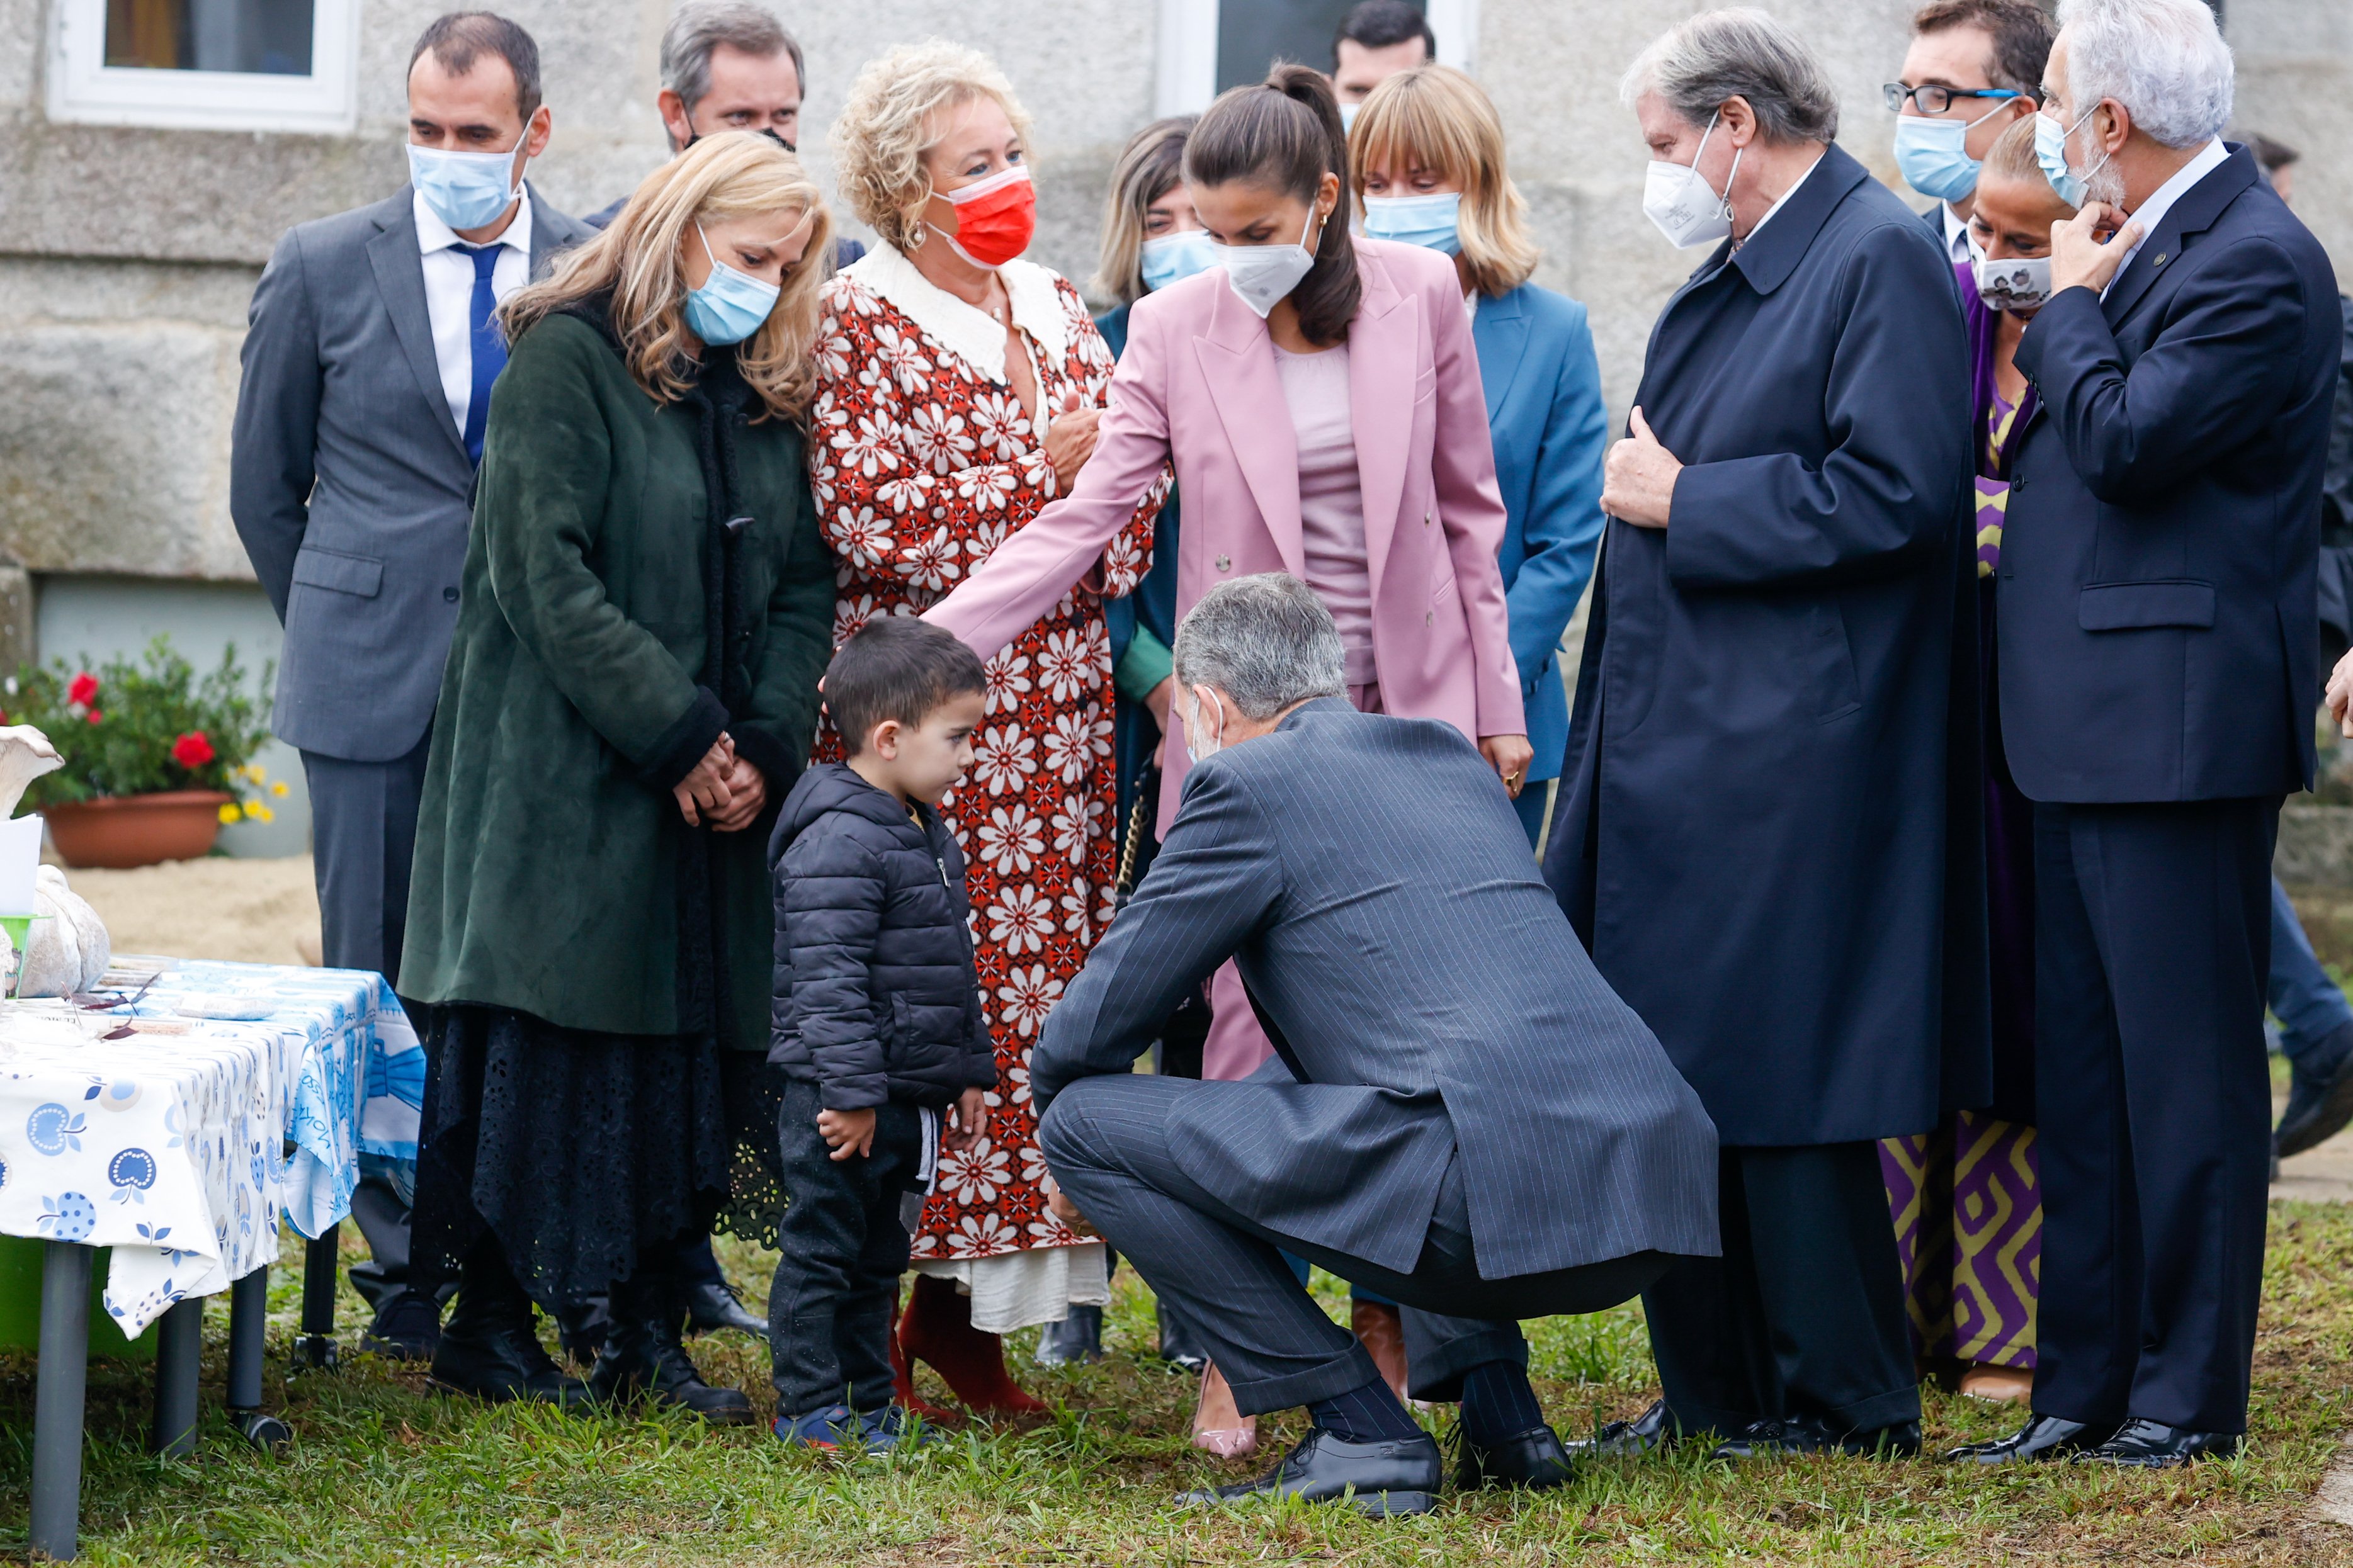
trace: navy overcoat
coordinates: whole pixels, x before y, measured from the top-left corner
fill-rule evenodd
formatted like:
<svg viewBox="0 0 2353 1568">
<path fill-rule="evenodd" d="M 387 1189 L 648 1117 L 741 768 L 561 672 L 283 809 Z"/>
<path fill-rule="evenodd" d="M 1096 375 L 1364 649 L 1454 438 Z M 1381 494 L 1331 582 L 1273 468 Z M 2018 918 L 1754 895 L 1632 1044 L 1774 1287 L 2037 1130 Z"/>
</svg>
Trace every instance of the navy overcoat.
<svg viewBox="0 0 2353 1568">
<path fill-rule="evenodd" d="M 1969 359 L 1950 263 L 1914 214 L 1834 145 L 1742 247 L 1720 247 L 1668 303 L 1652 332 L 1638 403 L 1661 441 L 1683 462 L 1665 531 L 1609 523 L 1579 680 L 1570 756 L 1545 870 L 1603 976 L 1654 1030 L 1730 1145 L 1808 1145 L 1917 1132 L 1988 1095 L 1981 832 L 1978 815 L 1973 546 L 1965 518 L 1972 465 Z"/>
</svg>

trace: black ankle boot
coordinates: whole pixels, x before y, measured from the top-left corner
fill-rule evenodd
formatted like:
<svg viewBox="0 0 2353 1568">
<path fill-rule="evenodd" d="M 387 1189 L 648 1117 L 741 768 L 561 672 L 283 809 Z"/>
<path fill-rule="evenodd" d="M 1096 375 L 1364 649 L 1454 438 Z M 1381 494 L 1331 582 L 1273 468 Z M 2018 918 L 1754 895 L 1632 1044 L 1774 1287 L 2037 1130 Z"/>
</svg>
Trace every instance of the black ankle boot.
<svg viewBox="0 0 2353 1568">
<path fill-rule="evenodd" d="M 590 1394 L 598 1400 L 617 1405 L 645 1400 L 686 1410 L 717 1425 L 746 1425 L 755 1418 L 748 1397 L 739 1391 L 705 1384 L 682 1343 L 682 1308 L 659 1301 L 670 1294 L 667 1289 L 643 1290 L 622 1285 L 611 1291 L 612 1323 L 587 1383 Z"/>
</svg>

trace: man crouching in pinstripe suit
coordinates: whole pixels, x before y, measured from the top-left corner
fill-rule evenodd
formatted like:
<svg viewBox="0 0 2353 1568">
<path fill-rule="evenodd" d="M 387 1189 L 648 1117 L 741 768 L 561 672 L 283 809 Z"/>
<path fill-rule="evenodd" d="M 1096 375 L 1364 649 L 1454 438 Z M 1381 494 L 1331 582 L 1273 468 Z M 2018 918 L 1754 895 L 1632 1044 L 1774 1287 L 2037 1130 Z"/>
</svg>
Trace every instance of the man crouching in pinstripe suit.
<svg viewBox="0 0 2353 1568">
<path fill-rule="evenodd" d="M 1271 1473 L 1253 1483 L 1187 1495 L 1198 1503 L 1284 1493 L 1385 1514 L 1427 1510 L 1441 1485 L 1441 1458 L 1354 1338 L 1312 1301 L 1280 1256 L 1286 1249 L 1402 1302 L 1413 1394 L 1463 1403 L 1461 1484 L 1557 1485 L 1569 1461 L 1529 1388 L 1518 1318 L 1596 1310 L 1630 1299 L 1677 1257 L 1716 1254 L 1715 1135 L 1705 1112 L 1648 1028 L 1602 982 L 1537 873 L 1512 806 L 1471 741 L 1445 723 L 1357 712 L 1345 698 L 1341 639 L 1319 598 L 1296 578 L 1271 573 L 1223 584 L 1202 597 L 1178 629 L 1174 658 L 1193 771 L 1157 861 L 1047 1022 L 1030 1068 L 1058 1214 L 1098 1227 L 1205 1336 L 1244 1414 L 1307 1405 L 1314 1429 Z M 1278 1056 L 1249 1080 L 1219 1083 L 1134 1075 L 1133 1066 L 1166 1015 L 1230 955 Z"/>
</svg>

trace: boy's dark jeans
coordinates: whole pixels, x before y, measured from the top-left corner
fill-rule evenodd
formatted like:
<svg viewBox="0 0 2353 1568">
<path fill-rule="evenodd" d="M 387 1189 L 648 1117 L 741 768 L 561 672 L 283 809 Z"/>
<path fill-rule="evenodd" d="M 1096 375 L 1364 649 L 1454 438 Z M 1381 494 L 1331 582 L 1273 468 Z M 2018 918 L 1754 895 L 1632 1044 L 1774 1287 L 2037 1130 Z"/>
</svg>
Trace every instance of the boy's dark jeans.
<svg viewBox="0 0 2353 1568">
<path fill-rule="evenodd" d="M 889 1405 L 893 1393 L 887 1332 L 899 1278 L 908 1264 L 912 1238 L 901 1215 L 902 1195 L 917 1189 L 922 1118 L 914 1106 L 895 1101 L 878 1108 L 871 1153 L 836 1162 L 815 1124 L 821 1107 L 818 1085 L 788 1080 L 778 1116 L 783 1173 L 788 1202 L 779 1227 L 779 1256 L 768 1302 L 773 1374 L 780 1415 L 788 1418 L 843 1403 L 869 1414 Z"/>
</svg>

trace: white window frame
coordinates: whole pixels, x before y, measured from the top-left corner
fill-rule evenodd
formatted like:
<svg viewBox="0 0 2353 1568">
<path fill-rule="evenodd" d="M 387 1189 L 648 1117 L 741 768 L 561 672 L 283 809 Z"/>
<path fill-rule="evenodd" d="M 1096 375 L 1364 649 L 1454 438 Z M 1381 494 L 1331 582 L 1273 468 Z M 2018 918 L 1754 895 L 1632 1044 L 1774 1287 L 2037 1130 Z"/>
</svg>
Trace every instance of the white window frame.
<svg viewBox="0 0 2353 1568">
<path fill-rule="evenodd" d="M 47 113 L 55 121 L 196 130 L 236 130 L 347 135 L 355 128 L 357 0 L 313 0 L 312 73 L 306 77 L 258 73 L 107 67 L 105 61 L 106 0 L 54 0 L 47 75 Z"/>
<path fill-rule="evenodd" d="M 1160 0 L 1155 110 L 1160 117 L 1205 110 L 1215 95 L 1219 0 Z M 1479 0 L 1426 0 L 1426 15 L 1437 40 L 1439 60 L 1475 74 Z"/>
</svg>

